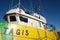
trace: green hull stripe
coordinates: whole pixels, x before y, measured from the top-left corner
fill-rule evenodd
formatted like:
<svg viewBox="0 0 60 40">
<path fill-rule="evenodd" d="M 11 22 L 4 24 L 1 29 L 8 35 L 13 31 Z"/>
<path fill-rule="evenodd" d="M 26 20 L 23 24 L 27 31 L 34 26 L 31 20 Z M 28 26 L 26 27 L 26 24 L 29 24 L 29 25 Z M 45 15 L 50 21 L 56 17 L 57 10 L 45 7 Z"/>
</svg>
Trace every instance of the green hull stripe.
<svg viewBox="0 0 60 40">
<path fill-rule="evenodd" d="M 2 34 L 2 40 L 13 40 L 13 36 L 12 35 L 8 35 L 4 34 L 5 28 L 7 28 L 8 24 L 7 22 L 0 22 L 0 34 Z"/>
<path fill-rule="evenodd" d="M 2 40 L 13 40 L 13 36 L 12 35 L 8 35 L 2 34 Z"/>
</svg>

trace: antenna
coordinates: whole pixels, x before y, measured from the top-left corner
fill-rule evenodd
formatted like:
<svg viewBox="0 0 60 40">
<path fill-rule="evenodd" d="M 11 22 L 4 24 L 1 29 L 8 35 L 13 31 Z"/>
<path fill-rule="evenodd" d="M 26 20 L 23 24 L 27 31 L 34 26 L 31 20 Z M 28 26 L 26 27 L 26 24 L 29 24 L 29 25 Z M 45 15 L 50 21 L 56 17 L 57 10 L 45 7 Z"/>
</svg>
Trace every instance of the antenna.
<svg viewBox="0 0 60 40">
<path fill-rule="evenodd" d="M 18 6 L 20 9 L 20 0 L 19 0 Z"/>
<path fill-rule="evenodd" d="M 44 17 L 44 11 L 42 5 L 42 0 L 40 0 L 40 9 L 42 10 L 42 14 Z"/>
<path fill-rule="evenodd" d="M 32 5 L 32 0 L 30 0 L 31 4 L 30 2 L 31 6 L 32 12 L 33 10 L 33 5 L 32 7 L 33 3 Z"/>
<path fill-rule="evenodd" d="M 44 17 L 44 11 L 42 5 L 42 0 L 40 0 L 40 4 L 39 9 L 41 12 Z"/>
<path fill-rule="evenodd" d="M 13 4 L 13 0 L 12 0 L 11 7 L 12 9 Z"/>
</svg>

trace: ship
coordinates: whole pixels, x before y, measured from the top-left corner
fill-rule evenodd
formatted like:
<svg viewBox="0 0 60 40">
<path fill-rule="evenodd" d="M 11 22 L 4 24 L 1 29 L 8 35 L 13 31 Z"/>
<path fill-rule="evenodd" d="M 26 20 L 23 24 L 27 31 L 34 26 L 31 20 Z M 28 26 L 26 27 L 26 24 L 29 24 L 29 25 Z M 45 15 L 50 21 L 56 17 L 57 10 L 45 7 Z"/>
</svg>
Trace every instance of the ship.
<svg viewBox="0 0 60 40">
<path fill-rule="evenodd" d="M 57 40 L 58 36 L 57 35 L 57 31 L 54 26 L 53 29 L 48 29 L 47 22 L 46 23 L 46 18 L 43 16 L 35 12 L 33 12 L 31 16 L 29 13 L 18 7 L 17 8 L 13 8 L 6 12 L 6 15 L 5 13 L 4 18 L 5 22 L 0 22 L 0 40 Z"/>
</svg>

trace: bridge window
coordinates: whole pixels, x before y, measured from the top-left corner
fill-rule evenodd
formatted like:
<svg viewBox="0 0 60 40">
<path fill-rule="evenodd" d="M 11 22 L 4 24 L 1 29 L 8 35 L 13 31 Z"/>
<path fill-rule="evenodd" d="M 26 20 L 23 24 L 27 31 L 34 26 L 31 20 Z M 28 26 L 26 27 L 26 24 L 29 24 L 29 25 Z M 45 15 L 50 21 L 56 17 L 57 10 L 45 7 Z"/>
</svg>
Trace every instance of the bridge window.
<svg viewBox="0 0 60 40">
<path fill-rule="evenodd" d="M 22 16 L 20 16 L 20 21 L 22 21 L 28 23 L 28 19 Z"/>
<path fill-rule="evenodd" d="M 10 21 L 16 21 L 16 17 L 14 16 L 10 16 Z"/>
</svg>

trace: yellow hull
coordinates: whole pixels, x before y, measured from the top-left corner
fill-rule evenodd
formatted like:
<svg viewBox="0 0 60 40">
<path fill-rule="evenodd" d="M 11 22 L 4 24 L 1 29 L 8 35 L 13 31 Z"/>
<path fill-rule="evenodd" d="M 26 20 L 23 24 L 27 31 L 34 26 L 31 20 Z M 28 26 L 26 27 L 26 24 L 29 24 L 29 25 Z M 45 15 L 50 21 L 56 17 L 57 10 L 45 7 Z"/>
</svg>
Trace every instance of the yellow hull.
<svg viewBox="0 0 60 40">
<path fill-rule="evenodd" d="M 30 27 L 31 26 L 27 26 L 23 25 L 25 26 L 21 25 L 16 25 L 16 30 L 15 28 L 14 33 L 15 37 L 14 35 L 14 40 L 41 40 L 39 39 L 43 40 L 47 40 L 45 39 L 50 40 L 56 40 L 57 38 L 55 32 L 57 31 L 51 31 L 39 29 Z M 21 30 L 20 31 L 20 35 L 17 35 L 16 32 L 17 29 Z M 24 29 L 24 33 L 23 31 Z M 26 31 L 27 29 L 27 33 Z M 26 34 L 27 34 L 27 35 L 26 36 Z"/>
<path fill-rule="evenodd" d="M 0 33 L 0 40 L 2 40 L 2 35 Z"/>
<path fill-rule="evenodd" d="M 10 25 L 12 28 L 12 25 L 16 26 L 13 28 L 13 33 L 12 37 L 13 35 L 13 40 L 57 40 L 57 36 L 56 37 L 57 33 L 56 35 L 56 31 L 53 30 L 53 31 L 44 30 L 35 28 L 28 26 L 16 24 L 17 25 L 12 24 Z M 1 37 L 2 37 L 0 33 L 0 39 L 1 40 L 3 39 Z"/>
</svg>

